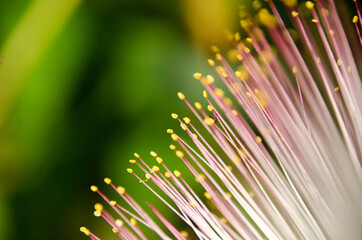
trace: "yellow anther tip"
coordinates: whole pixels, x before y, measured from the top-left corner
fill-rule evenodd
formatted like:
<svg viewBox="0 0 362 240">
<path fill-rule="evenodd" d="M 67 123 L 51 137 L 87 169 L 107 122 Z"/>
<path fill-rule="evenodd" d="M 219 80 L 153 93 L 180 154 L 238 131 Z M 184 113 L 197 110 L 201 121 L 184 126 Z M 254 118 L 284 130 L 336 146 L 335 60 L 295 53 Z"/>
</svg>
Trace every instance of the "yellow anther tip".
<svg viewBox="0 0 362 240">
<path fill-rule="evenodd" d="M 176 151 L 176 156 L 180 158 L 183 158 L 184 157 L 184 153 L 181 151 Z"/>
<path fill-rule="evenodd" d="M 167 129 L 167 133 L 172 134 L 173 132 L 173 130 L 171 129 Z"/>
<path fill-rule="evenodd" d="M 178 117 L 178 115 L 174 113 L 172 113 L 171 116 L 173 119 L 177 119 Z"/>
<path fill-rule="evenodd" d="M 136 162 L 137 161 L 132 159 L 128 161 L 132 164 L 135 164 Z"/>
<path fill-rule="evenodd" d="M 184 117 L 183 119 L 187 125 L 188 124 L 190 123 L 190 119 L 188 117 Z"/>
<path fill-rule="evenodd" d="M 94 209 L 98 211 L 103 211 L 103 209 L 104 209 L 102 204 L 98 203 L 97 202 L 94 206 Z"/>
<path fill-rule="evenodd" d="M 207 106 L 207 107 L 210 112 L 214 111 L 213 110 L 213 107 L 210 105 Z"/>
<path fill-rule="evenodd" d="M 185 238 L 186 238 L 190 235 L 189 234 L 188 232 L 183 230 L 184 231 L 180 231 L 180 234 Z"/>
<path fill-rule="evenodd" d="M 310 2 L 312 1 L 307 1 L 305 4 L 305 6 L 309 9 L 313 9 L 314 7 L 314 3 Z"/>
<path fill-rule="evenodd" d="M 171 177 L 171 174 L 169 172 L 165 172 L 164 176 L 165 174 L 165 178 L 166 176 L 167 178 Z"/>
<path fill-rule="evenodd" d="M 203 97 L 206 98 L 208 97 L 207 91 L 205 89 L 203 92 Z"/>
<path fill-rule="evenodd" d="M 179 170 L 174 170 L 174 174 L 176 177 L 180 177 L 181 176 L 181 172 L 177 171 Z"/>
<path fill-rule="evenodd" d="M 180 100 L 184 100 L 185 98 L 184 94 L 180 92 L 177 93 L 177 94 Z"/>
<path fill-rule="evenodd" d="M 127 172 L 132 173 L 133 173 L 133 169 L 129 168 L 127 168 Z"/>
<path fill-rule="evenodd" d="M 193 76 L 195 79 L 200 80 L 202 76 L 202 74 L 197 72 L 198 73 L 194 73 Z"/>
<path fill-rule="evenodd" d="M 209 126 L 215 123 L 215 121 L 209 117 L 208 116 L 205 120 L 204 118 L 204 122 Z"/>
<path fill-rule="evenodd" d="M 105 178 L 104 181 L 106 184 L 111 184 L 111 179 L 109 178 Z"/>
<path fill-rule="evenodd" d="M 152 157 L 157 157 L 157 154 L 153 151 L 151 151 L 150 154 Z"/>
<path fill-rule="evenodd" d="M 293 17 L 297 17 L 299 14 L 299 13 L 295 11 L 291 11 L 293 12 L 291 13 Z"/>
<path fill-rule="evenodd" d="M 211 197 L 210 193 L 206 192 L 205 191 L 204 195 L 207 199 L 211 199 Z"/>
<path fill-rule="evenodd" d="M 208 59 L 208 64 L 211 66 L 215 66 L 215 62 L 211 59 Z"/>
<path fill-rule="evenodd" d="M 353 23 L 357 23 L 358 19 L 357 15 L 356 17 L 355 15 L 352 20 Z"/>
<path fill-rule="evenodd" d="M 176 146 L 175 145 L 171 145 L 169 146 L 171 150 L 175 150 L 176 148 Z"/>
<path fill-rule="evenodd" d="M 200 110 L 202 109 L 202 105 L 198 102 L 194 102 L 196 103 L 194 104 L 197 109 Z"/>
<path fill-rule="evenodd" d="M 131 218 L 130 221 L 131 224 L 133 225 L 137 225 L 137 220 L 135 218 Z"/>
<path fill-rule="evenodd" d="M 171 138 L 175 141 L 179 140 L 178 139 L 178 136 L 177 135 L 173 133 L 172 135 L 171 133 Z"/>
<path fill-rule="evenodd" d="M 220 52 L 219 48 L 215 46 L 211 46 L 211 52 L 212 50 L 215 54 L 216 53 Z"/>
<path fill-rule="evenodd" d="M 121 186 L 119 186 L 118 185 L 117 190 L 120 194 L 124 194 L 125 192 L 125 188 Z"/>
<path fill-rule="evenodd" d="M 210 85 L 210 84 L 214 83 L 214 79 L 211 75 L 207 75 L 205 79 L 206 83 L 206 84 Z"/>
<path fill-rule="evenodd" d="M 85 227 L 80 227 L 80 231 L 84 233 L 85 235 L 89 236 L 90 235 L 90 231 Z"/>
<path fill-rule="evenodd" d="M 141 156 L 137 153 L 134 153 L 134 155 L 137 159 L 138 158 Z"/>
<path fill-rule="evenodd" d="M 115 206 L 117 203 L 116 201 L 112 200 L 110 202 L 111 205 Z"/>
<path fill-rule="evenodd" d="M 98 187 L 94 185 L 93 185 L 89 188 L 94 192 L 98 191 Z"/>
<path fill-rule="evenodd" d="M 163 161 L 163 159 L 159 157 L 156 157 L 156 160 L 160 165 Z"/>
</svg>

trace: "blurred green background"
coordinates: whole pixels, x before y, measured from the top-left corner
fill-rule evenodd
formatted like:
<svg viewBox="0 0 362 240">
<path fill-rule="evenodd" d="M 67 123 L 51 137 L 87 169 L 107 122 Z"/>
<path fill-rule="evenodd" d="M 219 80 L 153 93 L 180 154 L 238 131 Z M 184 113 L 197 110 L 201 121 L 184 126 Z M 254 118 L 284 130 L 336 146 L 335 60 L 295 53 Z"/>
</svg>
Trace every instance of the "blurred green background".
<svg viewBox="0 0 362 240">
<path fill-rule="evenodd" d="M 194 71 L 207 72 L 213 71 L 206 64 L 209 46 L 215 44 L 223 48 L 225 44 L 224 28 L 234 30 L 238 24 L 237 5 L 242 1 L 209 0 L 11 0 L 0 0 L 0 233 L 0 239 L 87 239 L 78 229 L 85 224 L 103 239 L 113 239 L 114 235 L 104 221 L 93 216 L 93 205 L 102 199 L 88 189 L 91 184 L 99 185 L 104 192 L 112 192 L 103 182 L 103 177 L 111 177 L 116 184 L 125 186 L 136 199 L 153 203 L 158 201 L 125 170 L 135 150 L 150 161 L 149 153 L 152 149 L 166 160 L 171 169 L 181 164 L 168 148 L 171 141 L 165 130 L 169 128 L 179 128 L 178 124 L 169 116 L 171 112 L 191 115 L 175 95 L 181 90 L 192 101 L 200 100 L 202 85 L 192 78 Z"/>
</svg>

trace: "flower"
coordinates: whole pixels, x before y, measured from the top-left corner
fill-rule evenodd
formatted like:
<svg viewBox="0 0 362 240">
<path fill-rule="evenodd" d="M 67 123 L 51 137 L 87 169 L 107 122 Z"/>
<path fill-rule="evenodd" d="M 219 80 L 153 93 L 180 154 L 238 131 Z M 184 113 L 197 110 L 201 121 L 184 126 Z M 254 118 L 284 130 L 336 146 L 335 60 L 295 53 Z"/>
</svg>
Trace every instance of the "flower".
<svg viewBox="0 0 362 240">
<path fill-rule="evenodd" d="M 270 11 L 259 4 L 253 4 L 258 10 L 255 20 L 242 11 L 241 26 L 248 37 L 243 40 L 240 33 L 228 34 L 234 48 L 228 56 L 239 65 L 235 72 L 217 47 L 212 47 L 216 61 L 209 59 L 209 64 L 227 89 L 228 93 L 217 86 L 213 76 L 195 73 L 194 78 L 199 79 L 205 88 L 203 95 L 208 105 L 205 110 L 198 101 L 193 106 L 181 92 L 177 95 L 189 108 L 205 130 L 200 129 L 188 117 L 182 118 L 173 112 L 172 117 L 178 121 L 190 140 L 186 141 L 184 137 L 170 129 L 166 130 L 177 144 L 169 146 L 190 170 L 205 191 L 203 196 L 195 192 L 178 170 L 171 171 L 162 158 L 152 151 L 151 155 L 159 165 L 151 166 L 135 152 L 135 160 L 129 160 L 139 169 L 127 168 L 128 172 L 134 176 L 185 222 L 199 239 L 360 239 L 362 174 L 361 170 L 362 148 L 362 85 L 355 58 L 360 56 L 362 43 L 359 30 L 362 21 L 356 16 L 352 19 L 360 43 L 355 44 L 356 38 L 348 39 L 353 43 L 351 48 L 333 1 L 322 0 L 315 3 L 308 1 L 297 9 L 295 0 L 283 0 L 300 39 L 297 44 L 281 18 L 273 2 L 268 2 Z M 95 185 L 90 188 L 96 192 L 114 209 L 121 219 L 116 219 L 99 204 L 95 204 L 95 215 L 103 217 L 112 227 L 114 232 L 122 239 L 147 239 L 138 224 L 142 224 L 156 232 L 163 239 L 187 239 L 189 233 L 177 229 L 152 204 L 148 205 L 165 226 L 160 227 L 124 189 L 115 185 L 106 177 L 105 182 L 110 185 L 133 210 L 129 210 L 109 199 Z M 82 231 L 92 239 L 100 239 L 83 226 Z M 264 36 L 263 29 L 267 31 L 268 37 Z M 159 192 L 163 192 L 168 198 L 161 196 Z M 357 12 L 359 7 L 356 1 Z"/>
</svg>

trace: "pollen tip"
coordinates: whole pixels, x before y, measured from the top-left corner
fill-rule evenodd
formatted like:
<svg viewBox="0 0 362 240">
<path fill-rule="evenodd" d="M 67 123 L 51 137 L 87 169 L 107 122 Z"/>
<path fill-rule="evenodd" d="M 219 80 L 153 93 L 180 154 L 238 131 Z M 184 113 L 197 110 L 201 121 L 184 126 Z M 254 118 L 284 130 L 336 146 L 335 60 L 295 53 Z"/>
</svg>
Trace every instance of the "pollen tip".
<svg viewBox="0 0 362 240">
<path fill-rule="evenodd" d="M 296 17 L 300 14 L 296 11 L 292 11 L 292 13 L 291 11 L 292 17 Z"/>
<path fill-rule="evenodd" d="M 172 134 L 173 132 L 173 130 L 171 129 L 167 129 L 167 133 Z"/>
<path fill-rule="evenodd" d="M 153 151 L 151 151 L 150 154 L 152 157 L 157 157 L 157 153 L 156 153 Z"/>
<path fill-rule="evenodd" d="M 202 76 L 202 74 L 197 72 L 193 74 L 193 77 L 198 80 L 200 80 Z"/>
<path fill-rule="evenodd" d="M 160 165 L 163 161 L 163 159 L 159 157 L 156 157 L 156 160 Z"/>
<path fill-rule="evenodd" d="M 211 51 L 215 53 L 219 53 L 220 51 L 218 47 L 216 46 L 211 46 Z"/>
<path fill-rule="evenodd" d="M 177 94 L 179 99 L 182 100 L 186 99 L 185 98 L 185 96 L 182 92 L 178 92 Z"/>
<path fill-rule="evenodd" d="M 116 201 L 112 200 L 111 199 L 110 203 L 113 207 L 114 206 L 118 203 Z"/>
<path fill-rule="evenodd" d="M 111 184 L 111 182 L 112 182 L 110 178 L 106 177 L 108 178 L 104 178 L 104 182 L 107 184 Z"/>
<path fill-rule="evenodd" d="M 127 168 L 127 172 L 132 173 L 133 173 L 133 169 L 129 168 Z"/>
<path fill-rule="evenodd" d="M 184 117 L 183 119 L 187 125 L 188 124 L 189 124 L 191 120 L 187 117 Z"/>
<path fill-rule="evenodd" d="M 169 146 L 171 150 L 175 150 L 176 148 L 176 146 L 171 144 L 170 146 Z"/>
<path fill-rule="evenodd" d="M 171 138 L 175 141 L 179 140 L 178 139 L 178 136 L 177 135 L 173 133 L 172 135 L 171 133 Z"/>
<path fill-rule="evenodd" d="M 211 66 L 215 66 L 215 62 L 211 59 L 209 59 L 207 60 L 209 65 Z"/>
<path fill-rule="evenodd" d="M 85 235 L 89 236 L 90 234 L 90 230 L 83 226 L 84 227 L 80 227 L 80 231 L 84 233 Z"/>
<path fill-rule="evenodd" d="M 141 156 L 137 153 L 134 153 L 134 155 L 137 159 L 138 158 Z"/>
<path fill-rule="evenodd" d="M 121 186 L 119 186 L 118 185 L 117 190 L 120 194 L 124 194 L 125 192 L 125 188 Z"/>
<path fill-rule="evenodd" d="M 314 3 L 310 2 L 312 1 L 307 1 L 306 3 L 305 1 L 305 5 L 309 10 L 310 8 L 310 10 L 314 8 Z"/>
<path fill-rule="evenodd" d="M 353 23 L 357 23 L 358 19 L 357 15 L 356 17 L 355 15 L 352 20 Z"/>
<path fill-rule="evenodd" d="M 177 170 L 174 170 L 174 174 L 176 177 L 180 177 L 181 176 L 181 172 Z"/>
<path fill-rule="evenodd" d="M 178 117 L 178 115 L 174 113 L 172 113 L 171 116 L 173 119 L 177 119 Z"/>
<path fill-rule="evenodd" d="M 176 156 L 180 158 L 183 158 L 184 157 L 184 153 L 181 151 L 176 151 Z"/>
<path fill-rule="evenodd" d="M 207 91 L 205 89 L 203 92 L 203 97 L 206 98 L 208 97 Z"/>
<path fill-rule="evenodd" d="M 93 192 L 97 192 L 98 191 L 98 187 L 94 185 L 93 184 L 90 188 Z"/>
<path fill-rule="evenodd" d="M 136 162 L 136 160 L 132 159 L 128 161 L 132 164 L 135 164 Z"/>
<path fill-rule="evenodd" d="M 194 104 L 197 109 L 200 110 L 202 109 L 202 105 L 198 102 L 195 102 Z"/>
</svg>

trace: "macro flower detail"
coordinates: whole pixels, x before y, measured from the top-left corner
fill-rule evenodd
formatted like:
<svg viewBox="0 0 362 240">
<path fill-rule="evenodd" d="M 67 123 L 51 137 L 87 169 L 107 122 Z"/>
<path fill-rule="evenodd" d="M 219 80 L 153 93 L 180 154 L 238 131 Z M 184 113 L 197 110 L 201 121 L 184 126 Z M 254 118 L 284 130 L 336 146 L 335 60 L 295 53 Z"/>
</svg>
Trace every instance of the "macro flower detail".
<svg viewBox="0 0 362 240">
<path fill-rule="evenodd" d="M 194 78 L 200 81 L 205 88 L 203 95 L 205 108 L 200 102 L 191 103 L 182 92 L 177 97 L 186 104 L 192 113 L 193 117 L 182 117 L 174 113 L 170 116 L 180 123 L 182 134 L 168 128 L 167 132 L 175 142 L 170 148 L 192 173 L 204 190 L 200 193 L 192 188 L 179 170 L 172 170 L 167 167 L 167 160 L 151 150 L 152 162 L 136 153 L 130 163 L 136 167 L 126 169 L 132 175 L 189 226 L 189 231 L 179 231 L 154 205 L 147 204 L 155 216 L 150 216 L 127 192 L 124 187 L 116 186 L 109 177 L 103 180 L 119 194 L 122 204 L 110 199 L 95 186 L 90 189 L 98 193 L 117 215 L 117 219 L 100 204 L 96 203 L 94 214 L 105 219 L 120 239 L 148 239 L 141 226 L 151 228 L 161 239 L 189 239 L 194 236 L 200 239 L 289 239 L 361 239 L 362 207 L 362 174 L 361 170 L 362 148 L 362 90 L 360 74 L 362 41 L 360 35 L 361 21 L 359 3 L 355 2 L 357 14 L 348 22 L 356 31 L 348 36 L 340 17 L 343 13 L 338 12 L 333 0 L 308 1 L 298 5 L 296 0 L 283 0 L 286 10 L 295 29 L 291 31 L 283 21 L 273 1 L 267 1 L 265 8 L 259 1 L 254 1 L 253 6 L 258 12 L 254 18 L 242 10 L 240 14 L 243 33 L 227 34 L 234 47 L 229 53 L 230 63 L 217 47 L 212 47 L 216 58 L 207 60 L 217 77 L 195 73 Z M 95 234 L 83 226 L 80 230 L 92 239 L 99 239 Z M 295 30 L 298 34 L 299 40 L 294 40 Z"/>
</svg>

